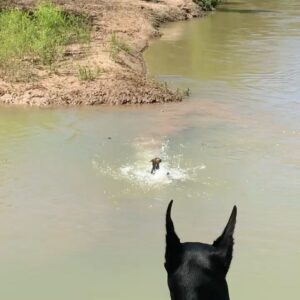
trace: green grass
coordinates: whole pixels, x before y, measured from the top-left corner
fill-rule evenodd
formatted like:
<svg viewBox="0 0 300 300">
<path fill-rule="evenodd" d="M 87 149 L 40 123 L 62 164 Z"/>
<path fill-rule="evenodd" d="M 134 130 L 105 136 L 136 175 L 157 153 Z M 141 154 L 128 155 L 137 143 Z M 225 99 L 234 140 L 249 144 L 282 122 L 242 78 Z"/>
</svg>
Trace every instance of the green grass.
<svg viewBox="0 0 300 300">
<path fill-rule="evenodd" d="M 94 69 L 88 66 L 79 66 L 78 69 L 78 78 L 82 81 L 94 81 L 100 74 L 104 72 L 103 69 L 102 69 L 98 66 L 95 68 Z"/>
<path fill-rule="evenodd" d="M 82 16 L 68 15 L 59 8 L 50 2 L 43 2 L 37 6 L 35 10 L 30 13 L 26 11 L 17 9 L 8 9 L 0 12 L 0 68 L 4 69 L 8 67 L 12 64 L 22 64 L 22 62 L 38 62 L 50 66 L 58 60 L 62 56 L 65 45 L 76 42 L 84 42 L 88 41 L 90 33 L 90 27 L 88 24 L 87 19 Z"/>
<path fill-rule="evenodd" d="M 131 47 L 122 39 L 115 34 L 117 33 L 113 33 L 110 40 L 110 55 L 113 60 L 116 60 L 120 51 L 123 51 L 129 54 L 132 54 L 133 51 Z"/>
<path fill-rule="evenodd" d="M 220 3 L 220 0 L 193 0 L 194 2 L 200 6 L 205 10 L 207 11 L 212 10 Z"/>
</svg>

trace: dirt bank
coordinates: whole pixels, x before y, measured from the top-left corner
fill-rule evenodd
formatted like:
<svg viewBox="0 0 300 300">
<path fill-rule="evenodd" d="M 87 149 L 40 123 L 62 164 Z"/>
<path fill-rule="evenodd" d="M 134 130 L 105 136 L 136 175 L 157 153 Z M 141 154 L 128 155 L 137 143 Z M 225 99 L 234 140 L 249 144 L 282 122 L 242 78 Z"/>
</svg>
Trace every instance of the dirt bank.
<svg viewBox="0 0 300 300">
<path fill-rule="evenodd" d="M 34 79 L 23 82 L 7 82 L 0 78 L 0 103 L 7 104 L 24 104 L 41 106 L 56 105 L 78 105 L 83 104 L 90 105 L 97 104 L 158 103 L 182 100 L 181 95 L 170 91 L 160 84 L 151 79 L 147 78 L 142 54 L 150 39 L 159 35 L 158 28 L 161 23 L 198 17 L 204 14 L 200 8 L 190 0 L 163 0 L 159 1 L 125 0 L 54 0 L 53 2 L 63 7 L 66 11 L 75 12 L 82 12 L 88 16 L 92 24 L 92 34 L 91 43 L 87 46 L 72 45 L 67 48 L 63 59 L 56 66 L 55 71 L 48 71 L 36 65 L 33 70 Z M 113 59 L 110 48 L 113 32 L 130 46 L 130 51 L 121 50 Z M 100 69 L 101 71 L 92 81 L 79 79 L 78 70 L 81 65 L 91 70 Z M 32 8 L 39 1 L 33 0 L 6 1 L 11 6 L 15 6 L 27 8 Z"/>
</svg>

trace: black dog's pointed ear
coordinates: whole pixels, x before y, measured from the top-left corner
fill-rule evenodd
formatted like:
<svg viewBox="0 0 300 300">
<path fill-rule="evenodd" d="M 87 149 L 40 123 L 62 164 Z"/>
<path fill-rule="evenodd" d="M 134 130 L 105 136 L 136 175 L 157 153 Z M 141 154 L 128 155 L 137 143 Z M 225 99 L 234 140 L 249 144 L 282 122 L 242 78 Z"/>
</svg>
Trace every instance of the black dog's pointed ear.
<svg viewBox="0 0 300 300">
<path fill-rule="evenodd" d="M 166 214 L 166 240 L 165 261 L 165 267 L 168 273 L 170 273 L 176 270 L 180 263 L 181 253 L 181 245 L 180 240 L 177 235 L 175 231 L 173 222 L 171 218 L 171 212 L 173 201 L 174 200 L 171 200 L 168 206 Z"/>
<path fill-rule="evenodd" d="M 231 261 L 232 259 L 234 240 L 233 235 L 236 223 L 237 209 L 236 205 L 235 207 L 234 205 L 231 215 L 227 224 L 223 232 L 220 237 L 219 237 L 214 241 L 213 245 L 217 250 L 218 257 L 220 258 L 221 263 L 224 267 L 225 274 L 226 274 L 230 266 Z"/>
</svg>

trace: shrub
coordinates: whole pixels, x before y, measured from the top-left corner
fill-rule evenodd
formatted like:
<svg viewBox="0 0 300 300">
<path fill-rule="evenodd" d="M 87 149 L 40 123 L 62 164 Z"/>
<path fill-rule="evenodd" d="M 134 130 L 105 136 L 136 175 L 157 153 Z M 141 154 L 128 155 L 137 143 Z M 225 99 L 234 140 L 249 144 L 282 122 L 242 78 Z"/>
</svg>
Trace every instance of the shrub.
<svg viewBox="0 0 300 300">
<path fill-rule="evenodd" d="M 220 0 L 193 0 L 194 2 L 203 8 L 203 9 L 207 11 L 212 10 L 219 4 Z"/>
</svg>

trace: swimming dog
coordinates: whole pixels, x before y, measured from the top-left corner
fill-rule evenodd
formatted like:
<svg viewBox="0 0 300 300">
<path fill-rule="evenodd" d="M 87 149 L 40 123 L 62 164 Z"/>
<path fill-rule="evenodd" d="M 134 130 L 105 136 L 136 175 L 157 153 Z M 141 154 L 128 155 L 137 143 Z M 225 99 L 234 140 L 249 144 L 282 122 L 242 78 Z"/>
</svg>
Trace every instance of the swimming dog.
<svg viewBox="0 0 300 300">
<path fill-rule="evenodd" d="M 159 166 L 162 161 L 160 158 L 156 157 L 157 158 L 153 158 L 150 162 L 152 162 L 152 167 L 151 174 L 155 174 L 156 171 L 159 170 L 160 166 Z"/>
<path fill-rule="evenodd" d="M 222 234 L 211 244 L 207 244 L 196 242 L 181 243 L 175 231 L 173 222 L 171 218 L 171 211 L 173 200 L 168 205 L 166 216 L 166 239 L 165 262 L 165 266 L 168 276 L 168 283 L 170 294 L 172 300 L 229 300 L 229 293 L 226 279 L 226 275 L 229 269 L 232 258 L 234 241 L 233 235 L 236 223 L 237 207 L 234 206 L 228 222 Z"/>
</svg>

